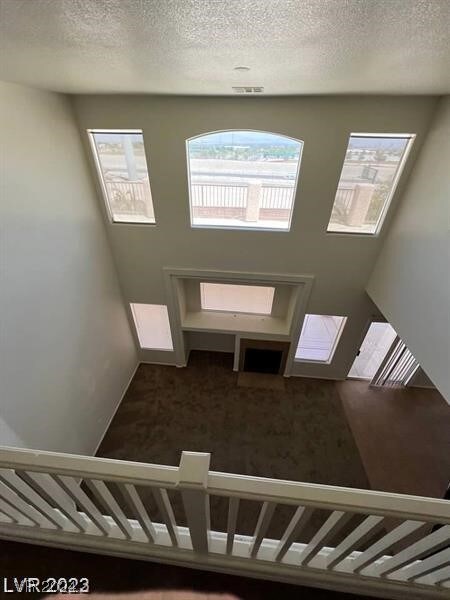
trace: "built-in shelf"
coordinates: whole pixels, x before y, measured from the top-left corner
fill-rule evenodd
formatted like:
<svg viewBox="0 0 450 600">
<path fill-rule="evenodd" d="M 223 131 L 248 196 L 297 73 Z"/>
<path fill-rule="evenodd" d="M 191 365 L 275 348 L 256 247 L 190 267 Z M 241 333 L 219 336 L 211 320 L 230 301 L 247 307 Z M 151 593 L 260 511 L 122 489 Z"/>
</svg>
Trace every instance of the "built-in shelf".
<svg viewBox="0 0 450 600">
<path fill-rule="evenodd" d="M 186 312 L 182 320 L 182 329 L 186 331 L 204 331 L 211 332 L 255 334 L 268 335 L 283 339 L 289 339 L 289 326 L 286 319 L 264 315 L 256 315 L 237 313 L 230 313 L 211 311 L 198 311 L 194 312 Z"/>
<path fill-rule="evenodd" d="M 289 377 L 295 352 L 292 342 L 296 343 L 314 278 L 312 275 L 303 275 L 211 270 L 165 267 L 164 273 L 168 297 L 168 307 L 177 365 L 182 366 L 186 365 L 190 349 L 197 347 L 204 349 L 217 347 L 222 351 L 231 351 L 231 341 L 224 342 L 219 336 L 233 336 L 235 357 L 234 370 L 238 369 L 241 338 L 290 343 L 284 374 Z M 270 314 L 254 314 L 244 311 L 242 300 L 252 296 L 253 291 L 239 294 L 239 288 L 243 286 L 268 288 L 273 291 L 270 301 Z M 234 286 L 228 304 L 217 300 L 218 287 Z M 209 291 L 215 291 L 211 305 L 212 310 L 205 309 L 211 299 L 205 299 L 201 284 L 220 284 L 215 286 L 209 286 Z M 256 303 L 260 312 L 265 312 L 263 307 Z M 229 310 L 221 309 L 224 304 Z M 238 298 L 241 304 L 236 305 Z M 195 334 L 194 339 L 189 339 Z"/>
</svg>

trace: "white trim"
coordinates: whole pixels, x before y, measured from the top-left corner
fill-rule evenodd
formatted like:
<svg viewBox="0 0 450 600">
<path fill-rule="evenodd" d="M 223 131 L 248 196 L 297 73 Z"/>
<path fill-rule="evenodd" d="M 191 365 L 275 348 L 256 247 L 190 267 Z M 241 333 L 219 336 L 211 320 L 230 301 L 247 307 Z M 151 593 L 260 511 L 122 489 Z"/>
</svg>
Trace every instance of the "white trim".
<svg viewBox="0 0 450 600">
<path fill-rule="evenodd" d="M 177 277 L 192 278 L 202 278 L 207 277 L 211 279 L 226 283 L 227 279 L 232 283 L 239 280 L 245 282 L 249 280 L 263 284 L 274 282 L 287 284 L 312 283 L 316 276 L 310 274 L 302 274 L 263 272 L 230 271 L 228 270 L 188 268 L 163 267 L 164 274 Z"/>
<path fill-rule="evenodd" d="M 99 181 L 109 225 L 134 225 L 149 227 L 147 226 L 156 227 L 156 218 L 151 189 L 149 170 L 148 169 L 147 154 L 145 146 L 144 134 L 142 129 L 86 129 L 92 156 L 94 160 L 95 167 L 98 183 Z M 147 173 L 152 208 L 155 220 L 147 222 L 139 221 L 134 222 L 128 221 L 116 221 L 110 206 L 109 197 L 105 181 L 96 143 L 94 137 L 95 133 L 112 134 L 140 134 L 142 137 L 142 141 L 144 149 L 145 164 Z"/>
<path fill-rule="evenodd" d="M 173 353 L 174 351 L 173 347 L 172 349 L 154 347 L 150 347 L 140 346 L 139 349 L 143 351 L 147 351 L 162 352 Z"/>
<path fill-rule="evenodd" d="M 407 386 L 406 387 L 410 388 L 425 389 L 432 390 L 436 390 L 438 389 L 434 386 L 430 385 L 426 385 L 420 384 L 422 385 L 417 385 L 413 383 L 409 383 L 405 385 Z"/>
<path fill-rule="evenodd" d="M 348 319 L 348 316 L 340 315 L 329 315 L 314 313 L 306 313 L 304 322 L 308 316 L 328 317 L 334 317 L 342 319 L 337 330 L 337 333 L 333 340 L 328 359 L 326 360 L 305 359 L 294 357 L 294 363 L 304 363 L 313 364 L 328 365 L 332 364 L 334 357 L 336 351 L 338 346 L 344 329 Z M 299 339 L 296 350 L 296 353 L 300 344 L 301 334 L 303 333 L 304 321 L 302 325 L 302 330 L 300 334 Z"/>
<path fill-rule="evenodd" d="M 346 379 L 344 378 L 339 378 L 321 375 L 320 376 L 316 375 L 310 375 L 294 373 L 291 373 L 291 376 L 301 378 L 322 379 L 333 381 L 346 381 Z"/>
<path fill-rule="evenodd" d="M 223 226 L 215 225 L 191 225 L 191 229 L 208 229 L 221 230 L 244 231 L 249 232 L 253 231 L 257 232 L 286 233 L 290 233 L 290 229 L 274 228 L 263 227 L 235 226 L 231 226 L 221 225 Z"/>
<path fill-rule="evenodd" d="M 102 133 L 106 134 L 110 133 L 121 134 L 142 134 L 144 130 L 140 129 L 132 129 L 134 128 L 128 129 L 129 128 L 123 129 L 111 129 L 99 128 L 101 129 L 95 128 L 89 128 L 87 131 L 94 133 Z"/>
<path fill-rule="evenodd" d="M 366 237 L 378 237 L 381 231 L 389 209 L 398 186 L 399 181 L 403 173 L 405 165 L 416 137 L 416 134 L 409 134 L 375 133 L 356 133 L 352 132 L 349 136 L 347 146 L 348 151 L 351 137 L 365 137 L 401 139 L 408 139 L 407 143 L 401 159 L 398 164 L 396 170 L 388 195 L 384 202 L 373 232 L 347 231 L 343 231 L 329 230 L 331 215 L 330 215 L 326 230 L 326 234 L 349 235 L 358 235 Z M 342 174 L 345 164 L 345 156 L 342 167 L 332 207 L 333 209 Z"/>
<path fill-rule="evenodd" d="M 310 281 L 309 287 L 305 291 L 306 293 L 302 294 L 300 298 L 297 298 L 296 305 L 292 316 L 290 333 L 291 337 L 291 343 L 286 363 L 285 374 L 288 377 L 292 375 L 293 367 L 294 367 L 295 355 L 303 326 L 304 321 L 306 314 L 307 305 L 311 292 L 314 279 Z"/>
<path fill-rule="evenodd" d="M 233 361 L 233 371 L 235 372 L 239 372 L 240 352 L 241 334 L 236 334 L 235 337 L 235 343 Z"/>
<path fill-rule="evenodd" d="M 157 361 L 141 360 L 140 363 L 141 364 L 158 365 L 162 366 L 166 366 L 177 367 L 178 366 L 175 362 L 171 363 L 161 362 Z"/>
<path fill-rule="evenodd" d="M 169 318 L 169 322 L 172 335 L 172 340 L 176 366 L 186 366 L 187 362 L 187 357 L 180 315 L 181 311 L 176 284 L 174 277 L 175 271 L 167 268 L 163 266 L 163 277 L 166 294 L 167 306 Z"/>
<path fill-rule="evenodd" d="M 102 435 L 100 440 L 95 449 L 92 455 L 95 457 L 107 433 L 116 414 L 124 398 L 135 375 L 140 365 L 140 361 L 138 360 L 136 365 L 133 370 L 132 374 L 131 374 L 119 400 L 111 416 L 108 421 L 107 425 Z"/>
<path fill-rule="evenodd" d="M 354 513 L 418 520 L 429 523 L 446 524 L 447 529 L 438 530 L 444 535 L 450 530 L 450 506 L 447 500 L 428 497 L 336 486 L 212 471 L 208 471 L 205 493 L 216 496 L 235 497 L 262 502 L 266 501 L 297 506 L 310 506 L 320 509 L 346 511 Z M 179 467 L 135 462 L 29 449 L 0 447 L 0 468 L 94 479 L 102 479 L 141 486 L 146 485 L 168 488 L 184 486 L 186 482 L 179 482 Z M 209 455 L 205 453 L 194 453 L 206 461 Z"/>
<path fill-rule="evenodd" d="M 350 136 L 357 137 L 363 137 L 386 138 L 394 138 L 392 139 L 401 138 L 415 138 L 417 134 L 409 133 L 382 133 L 384 132 L 379 133 L 355 132 L 351 132 Z"/>
<path fill-rule="evenodd" d="M 134 302 L 129 302 L 129 305 L 138 342 L 139 349 L 144 351 L 167 352 L 174 352 L 172 337 L 172 333 L 170 329 L 169 315 L 168 314 L 167 305 L 161 304 Z M 139 315 L 136 309 L 138 307 L 155 308 L 165 308 L 167 313 L 167 320 L 169 325 L 169 329 L 171 348 L 166 347 L 166 348 L 154 346 L 143 346 L 141 340 L 144 332 L 142 328 L 140 329 Z"/>
</svg>

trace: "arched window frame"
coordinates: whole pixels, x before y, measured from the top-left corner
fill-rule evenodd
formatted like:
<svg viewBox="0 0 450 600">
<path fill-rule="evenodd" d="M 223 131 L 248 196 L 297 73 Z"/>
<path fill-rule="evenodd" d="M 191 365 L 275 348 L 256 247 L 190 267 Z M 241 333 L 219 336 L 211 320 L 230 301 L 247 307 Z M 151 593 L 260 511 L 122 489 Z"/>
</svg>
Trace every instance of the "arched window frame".
<svg viewBox="0 0 450 600">
<path fill-rule="evenodd" d="M 190 217 L 191 227 L 195 228 L 222 229 L 261 231 L 273 231 L 286 232 L 290 231 L 292 219 L 298 188 L 302 156 L 304 145 L 304 141 L 287 135 L 269 131 L 249 129 L 225 129 L 205 132 L 191 137 L 186 140 L 186 154 Z M 250 222 L 242 219 L 242 223 L 238 223 L 239 219 L 229 219 L 233 222 L 228 223 L 226 218 L 211 219 L 210 222 L 201 222 L 194 216 L 194 204 L 193 183 L 191 169 L 190 145 L 192 141 L 222 133 L 226 134 L 241 133 L 253 133 L 273 136 L 291 141 L 299 145 L 298 152 L 298 158 L 296 166 L 290 206 L 288 218 L 283 221 L 280 218 L 280 224 L 275 226 L 272 221 L 267 220 L 268 224 L 264 224 L 264 219 L 260 219 Z M 237 199 L 240 204 L 242 204 L 242 199 Z M 246 213 L 248 204 L 246 202 L 245 207 Z"/>
</svg>

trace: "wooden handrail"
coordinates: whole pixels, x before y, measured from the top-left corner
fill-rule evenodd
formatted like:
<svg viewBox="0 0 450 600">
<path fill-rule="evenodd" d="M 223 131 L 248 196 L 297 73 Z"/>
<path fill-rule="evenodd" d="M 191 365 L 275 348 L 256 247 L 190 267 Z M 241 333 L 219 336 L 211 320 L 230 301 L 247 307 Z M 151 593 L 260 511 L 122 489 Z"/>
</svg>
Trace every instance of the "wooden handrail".
<svg viewBox="0 0 450 600">
<path fill-rule="evenodd" d="M 360 513 L 427 521 L 431 523 L 450 524 L 450 502 L 446 500 L 385 492 L 250 476 L 209 471 L 207 479 L 206 490 L 210 495 L 245 498 L 260 501 L 277 502 L 282 504 L 301 505 L 331 510 L 341 510 Z M 179 480 L 179 467 L 141 463 L 136 462 L 74 455 L 44 451 L 0 447 L 0 467 L 85 478 L 96 479 L 146 486 L 181 489 L 190 485 Z"/>
<path fill-rule="evenodd" d="M 129 483 L 136 485 L 148 485 L 166 488 L 175 487 L 178 482 L 178 467 L 143 463 L 103 458 L 35 450 L 0 447 L 0 468 L 6 468 L 72 476 L 78 478 L 104 479 L 110 481 Z"/>
<path fill-rule="evenodd" d="M 283 504 L 301 505 L 333 510 L 339 510 L 384 516 L 399 517 L 406 519 L 422 520 L 435 523 L 450 524 L 450 502 L 446 500 L 386 492 L 282 480 L 215 472 L 209 472 L 207 490 L 212 495 L 243 498 L 252 500 L 277 502 Z"/>
</svg>

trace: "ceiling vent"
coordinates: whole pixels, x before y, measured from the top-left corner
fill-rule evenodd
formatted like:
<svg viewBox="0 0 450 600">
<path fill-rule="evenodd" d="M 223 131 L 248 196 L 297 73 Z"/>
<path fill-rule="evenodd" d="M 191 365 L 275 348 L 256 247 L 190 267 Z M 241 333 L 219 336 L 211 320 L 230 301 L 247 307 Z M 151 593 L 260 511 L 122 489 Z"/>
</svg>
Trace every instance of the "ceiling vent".
<svg viewBox="0 0 450 600">
<path fill-rule="evenodd" d="M 233 86 L 232 88 L 234 93 L 239 94 L 256 94 L 263 93 L 264 91 L 264 87 L 260 86 Z"/>
</svg>

